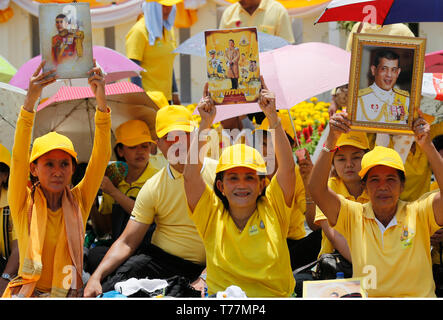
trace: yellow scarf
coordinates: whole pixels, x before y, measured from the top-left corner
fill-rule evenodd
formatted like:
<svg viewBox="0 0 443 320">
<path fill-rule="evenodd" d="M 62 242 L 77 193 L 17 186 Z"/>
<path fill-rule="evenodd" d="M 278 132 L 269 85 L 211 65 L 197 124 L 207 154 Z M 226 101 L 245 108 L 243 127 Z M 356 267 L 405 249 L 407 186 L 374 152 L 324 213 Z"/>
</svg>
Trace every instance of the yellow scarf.
<svg viewBox="0 0 443 320">
<path fill-rule="evenodd" d="M 83 250 L 84 232 L 81 212 L 77 203 L 68 187 L 66 187 L 62 197 L 62 208 L 63 216 L 61 228 L 66 232 L 60 232 L 55 252 L 52 285 L 50 297 L 64 297 L 75 292 L 83 287 L 82 278 L 81 278 L 83 267 Z M 45 236 L 47 217 L 47 204 L 43 193 L 40 187 L 36 187 L 34 195 L 30 197 L 30 209 L 28 217 L 30 237 L 21 272 L 17 277 L 10 282 L 2 297 L 28 297 L 35 296 L 34 290 L 37 283 L 40 278 L 42 270 L 42 252 Z"/>
</svg>

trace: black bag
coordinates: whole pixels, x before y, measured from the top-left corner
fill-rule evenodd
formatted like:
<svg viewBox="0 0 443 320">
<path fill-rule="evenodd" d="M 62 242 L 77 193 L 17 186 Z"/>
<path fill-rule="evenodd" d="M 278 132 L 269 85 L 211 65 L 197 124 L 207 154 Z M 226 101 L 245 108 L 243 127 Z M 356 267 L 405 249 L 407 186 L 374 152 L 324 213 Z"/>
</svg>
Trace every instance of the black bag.
<svg viewBox="0 0 443 320">
<path fill-rule="evenodd" d="M 336 251 L 332 253 L 322 254 L 318 260 L 313 276 L 315 280 L 321 280 L 336 279 L 337 272 L 343 272 L 345 278 L 352 278 L 352 264 L 344 258 L 341 254 Z"/>
</svg>

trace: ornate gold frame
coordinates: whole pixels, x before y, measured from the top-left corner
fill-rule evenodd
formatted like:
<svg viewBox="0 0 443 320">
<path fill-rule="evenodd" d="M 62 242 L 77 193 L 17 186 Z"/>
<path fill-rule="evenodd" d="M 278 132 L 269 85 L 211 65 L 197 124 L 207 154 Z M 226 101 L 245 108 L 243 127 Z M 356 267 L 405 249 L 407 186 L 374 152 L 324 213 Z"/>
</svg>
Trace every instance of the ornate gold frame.
<svg viewBox="0 0 443 320">
<path fill-rule="evenodd" d="M 421 97 L 422 80 L 424 68 L 424 60 L 426 44 L 426 38 L 405 37 L 385 35 L 365 34 L 354 34 L 353 39 L 349 85 L 347 112 L 348 112 L 352 130 L 370 132 L 378 132 L 400 134 L 413 134 L 412 126 L 413 122 L 417 115 L 417 111 L 419 108 Z M 413 116 L 409 116 L 406 124 L 401 124 L 381 122 L 361 121 L 356 121 L 356 109 L 358 105 L 358 94 L 361 74 L 362 52 L 364 46 L 375 46 L 397 48 L 414 49 L 413 61 L 414 61 L 409 105 L 408 114 Z"/>
</svg>

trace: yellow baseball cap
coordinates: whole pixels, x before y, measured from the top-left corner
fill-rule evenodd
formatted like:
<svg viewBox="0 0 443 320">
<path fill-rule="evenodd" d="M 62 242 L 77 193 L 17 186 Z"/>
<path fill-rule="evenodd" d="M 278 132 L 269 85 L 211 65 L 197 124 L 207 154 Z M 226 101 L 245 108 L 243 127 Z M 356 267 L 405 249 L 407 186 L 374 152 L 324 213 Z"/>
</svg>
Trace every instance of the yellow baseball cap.
<svg viewBox="0 0 443 320">
<path fill-rule="evenodd" d="M 361 164 L 361 168 L 359 175 L 362 179 L 370 169 L 378 165 L 382 165 L 394 168 L 405 172 L 404 164 L 400 156 L 394 149 L 381 146 L 375 146 L 374 149 L 365 154 L 362 159 Z"/>
<path fill-rule="evenodd" d="M 74 149 L 72 142 L 69 138 L 56 132 L 50 132 L 35 139 L 33 145 L 31 153 L 30 162 L 34 161 L 46 153 L 57 149 L 62 150 L 66 152 L 77 160 L 77 154 Z"/>
<path fill-rule="evenodd" d="M 9 150 L 4 146 L 1 143 L 0 146 L 0 162 L 6 163 L 5 164 L 9 167 L 10 167 L 11 161 L 11 154 Z"/>
<path fill-rule="evenodd" d="M 139 120 L 129 120 L 118 126 L 115 132 L 116 140 L 116 144 L 121 143 L 129 147 L 138 145 L 142 143 L 149 142 L 154 142 L 151 137 L 150 131 L 148 126 L 145 121 Z"/>
<path fill-rule="evenodd" d="M 183 1 L 184 0 L 158 0 L 154 1 L 150 0 L 146 0 L 146 2 L 157 2 L 161 4 L 162 5 L 168 6 L 172 6 Z"/>
<path fill-rule="evenodd" d="M 346 134 L 342 134 L 339 138 L 336 144 L 337 147 L 339 147 L 347 145 L 353 146 L 357 148 L 362 149 L 364 150 L 369 149 L 369 143 L 366 132 L 364 132 L 350 131 L 350 132 Z"/>
<path fill-rule="evenodd" d="M 164 107 L 165 106 L 169 105 L 169 103 L 163 92 L 159 91 L 146 91 L 147 94 L 152 101 L 156 104 L 159 109 Z"/>
<path fill-rule="evenodd" d="M 290 118 L 288 113 L 278 112 L 278 115 L 281 121 L 282 126 L 285 132 L 290 135 L 292 139 L 295 139 L 294 127 L 293 129 Z M 269 128 L 269 122 L 267 118 L 266 118 L 262 121 L 261 125 L 255 130 L 268 130 Z"/>
<path fill-rule="evenodd" d="M 179 131 L 192 132 L 196 126 L 193 120 L 192 113 L 185 107 L 181 105 L 169 105 L 164 107 L 157 111 L 156 116 L 156 132 L 158 137 L 160 138 L 164 136 L 168 133 L 174 131 Z"/>
<path fill-rule="evenodd" d="M 228 170 L 233 168 L 240 167 L 246 167 L 262 173 L 267 173 L 265 161 L 261 155 L 256 149 L 241 143 L 238 143 L 225 148 L 220 156 L 218 164 L 216 168 L 216 173 Z"/>
</svg>

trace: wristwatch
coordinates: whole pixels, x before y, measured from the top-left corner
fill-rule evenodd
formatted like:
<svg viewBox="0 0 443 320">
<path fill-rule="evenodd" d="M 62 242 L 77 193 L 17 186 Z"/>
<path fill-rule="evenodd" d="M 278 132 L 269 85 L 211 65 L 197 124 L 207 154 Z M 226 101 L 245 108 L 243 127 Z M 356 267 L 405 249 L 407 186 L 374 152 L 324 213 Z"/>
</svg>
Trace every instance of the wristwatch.
<svg viewBox="0 0 443 320">
<path fill-rule="evenodd" d="M 205 281 L 206 281 L 207 275 L 207 273 L 202 273 L 199 277 Z"/>
<path fill-rule="evenodd" d="M 6 273 L 2 273 L 1 278 L 2 278 L 8 281 L 9 283 L 12 279 L 12 276 L 10 274 Z"/>
</svg>

